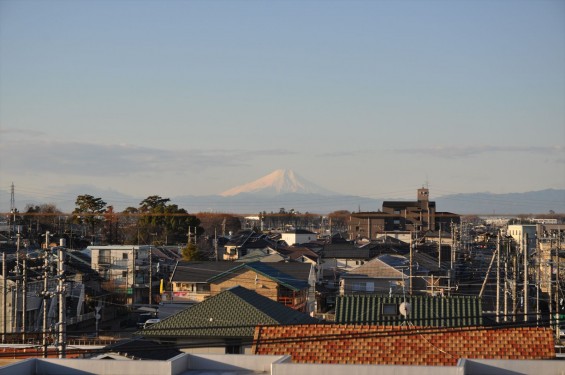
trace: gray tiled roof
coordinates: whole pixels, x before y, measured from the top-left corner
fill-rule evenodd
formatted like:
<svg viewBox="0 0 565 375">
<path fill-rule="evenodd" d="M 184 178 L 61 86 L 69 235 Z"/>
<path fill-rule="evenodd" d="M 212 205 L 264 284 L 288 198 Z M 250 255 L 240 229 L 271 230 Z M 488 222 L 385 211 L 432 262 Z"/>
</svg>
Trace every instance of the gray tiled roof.
<svg viewBox="0 0 565 375">
<path fill-rule="evenodd" d="M 176 267 L 172 279 L 173 282 L 181 281 L 186 282 L 198 282 L 205 283 L 208 279 L 239 265 L 232 262 L 222 261 L 217 262 L 211 261 L 203 261 L 201 262 L 179 262 Z"/>
<path fill-rule="evenodd" d="M 254 328 L 258 325 L 289 324 L 298 324 L 313 323 L 317 321 L 306 314 L 285 306 L 266 297 L 260 295 L 253 291 L 238 286 L 222 292 L 192 307 L 186 309 L 143 330 L 140 334 L 147 337 L 159 337 L 230 338 L 253 337 Z"/>
</svg>

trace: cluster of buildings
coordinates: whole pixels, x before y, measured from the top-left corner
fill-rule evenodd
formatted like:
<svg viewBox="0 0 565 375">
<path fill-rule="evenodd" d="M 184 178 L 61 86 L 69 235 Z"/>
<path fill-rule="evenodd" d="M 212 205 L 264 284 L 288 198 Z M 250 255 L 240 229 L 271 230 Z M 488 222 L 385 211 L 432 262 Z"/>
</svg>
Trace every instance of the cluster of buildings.
<svg viewBox="0 0 565 375">
<path fill-rule="evenodd" d="M 447 373 L 503 373 L 508 368 L 525 369 L 544 368 L 551 372 L 565 371 L 558 357 L 561 289 L 562 224 L 550 222 L 504 225 L 466 225 L 457 214 L 437 211 L 427 188 L 420 188 L 415 201 L 384 201 L 381 211 L 351 213 L 347 233 L 333 233 L 323 239 L 314 232 L 300 229 L 278 233 L 243 231 L 220 241 L 207 261 L 183 261 L 180 248 L 143 245 L 91 246 L 84 252 L 65 250 L 65 287 L 57 289 L 59 273 L 39 269 L 50 265 L 49 257 L 61 257 L 47 247 L 32 261 L 39 271 L 22 291 L 22 257 L 5 258 L 2 267 L 17 271 L 17 279 L 4 271 L 4 308 L 0 313 L 5 348 L 10 340 L 23 345 L 37 345 L 45 329 L 37 324 L 48 314 L 47 328 L 66 325 L 68 334 L 90 330 L 107 335 L 114 329 L 130 333 L 128 341 L 96 346 L 72 344 L 70 338 L 49 343 L 53 350 L 45 348 L 44 357 L 65 351 L 68 357 L 82 358 L 66 362 L 36 358 L 33 365 L 14 364 L 10 371 L 37 373 L 24 368 L 41 368 L 42 374 L 63 366 L 66 373 L 89 372 L 96 361 L 112 359 L 125 361 L 121 373 L 144 373 L 149 370 L 177 374 L 193 371 L 226 371 L 286 373 L 341 373 L 350 369 L 357 371 Z M 65 321 L 61 322 L 56 298 L 46 298 L 44 290 L 65 295 Z M 133 314 L 156 317 L 155 324 L 140 327 Z M 36 335 L 24 335 L 34 321 Z M 144 368 L 131 359 L 140 359 L 149 364 Z M 115 373 L 99 369 L 92 373 Z M 50 274 L 46 281 L 39 276 Z"/>
</svg>

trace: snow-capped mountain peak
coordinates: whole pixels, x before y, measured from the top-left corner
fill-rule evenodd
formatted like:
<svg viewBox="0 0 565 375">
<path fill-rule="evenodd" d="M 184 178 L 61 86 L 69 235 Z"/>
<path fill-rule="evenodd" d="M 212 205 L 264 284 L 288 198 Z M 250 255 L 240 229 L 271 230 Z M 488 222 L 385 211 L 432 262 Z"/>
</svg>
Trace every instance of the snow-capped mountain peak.
<svg viewBox="0 0 565 375">
<path fill-rule="evenodd" d="M 219 195 L 226 197 L 233 196 L 243 193 L 250 193 L 266 195 L 275 195 L 288 193 L 317 194 L 332 195 L 333 193 L 308 181 L 297 175 L 294 171 L 286 169 L 278 169 L 263 177 L 252 182 L 235 187 L 225 191 Z"/>
</svg>

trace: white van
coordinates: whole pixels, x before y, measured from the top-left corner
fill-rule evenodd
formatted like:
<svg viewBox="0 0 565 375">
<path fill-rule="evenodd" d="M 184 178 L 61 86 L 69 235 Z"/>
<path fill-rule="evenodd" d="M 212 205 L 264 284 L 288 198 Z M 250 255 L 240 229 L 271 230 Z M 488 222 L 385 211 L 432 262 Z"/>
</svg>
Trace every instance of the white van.
<svg viewBox="0 0 565 375">
<path fill-rule="evenodd" d="M 156 323 L 159 323 L 160 321 L 160 319 L 150 319 L 146 320 L 143 326 L 144 329 Z"/>
</svg>

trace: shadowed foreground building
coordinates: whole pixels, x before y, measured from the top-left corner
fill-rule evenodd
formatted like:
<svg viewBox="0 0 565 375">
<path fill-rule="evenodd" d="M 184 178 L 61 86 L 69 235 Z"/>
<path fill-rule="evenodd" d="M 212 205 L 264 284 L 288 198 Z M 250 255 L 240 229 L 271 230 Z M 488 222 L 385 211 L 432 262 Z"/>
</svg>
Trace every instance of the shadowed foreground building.
<svg viewBox="0 0 565 375">
<path fill-rule="evenodd" d="M 548 328 L 528 327 L 492 328 L 476 327 L 454 328 L 430 328 L 411 326 L 385 326 L 337 325 L 260 326 L 256 328 L 252 353 L 262 355 L 290 355 L 294 363 L 339 364 L 360 364 L 430 366 L 456 366 L 460 359 L 535 360 L 544 360 L 556 358 L 552 329 Z"/>
<path fill-rule="evenodd" d="M 461 328 L 457 329 L 350 325 L 314 324 L 308 325 L 257 326 L 254 333 L 253 355 L 180 354 L 167 360 L 51 359 L 30 359 L 0 368 L 0 375 L 16 374 L 21 375 L 52 374 L 81 375 L 89 374 L 112 375 L 118 374 L 127 375 L 197 375 L 236 374 L 311 375 L 371 374 L 388 375 L 408 374 L 427 375 L 453 375 L 561 374 L 565 373 L 565 361 L 556 360 L 552 332 L 549 328 Z"/>
</svg>

